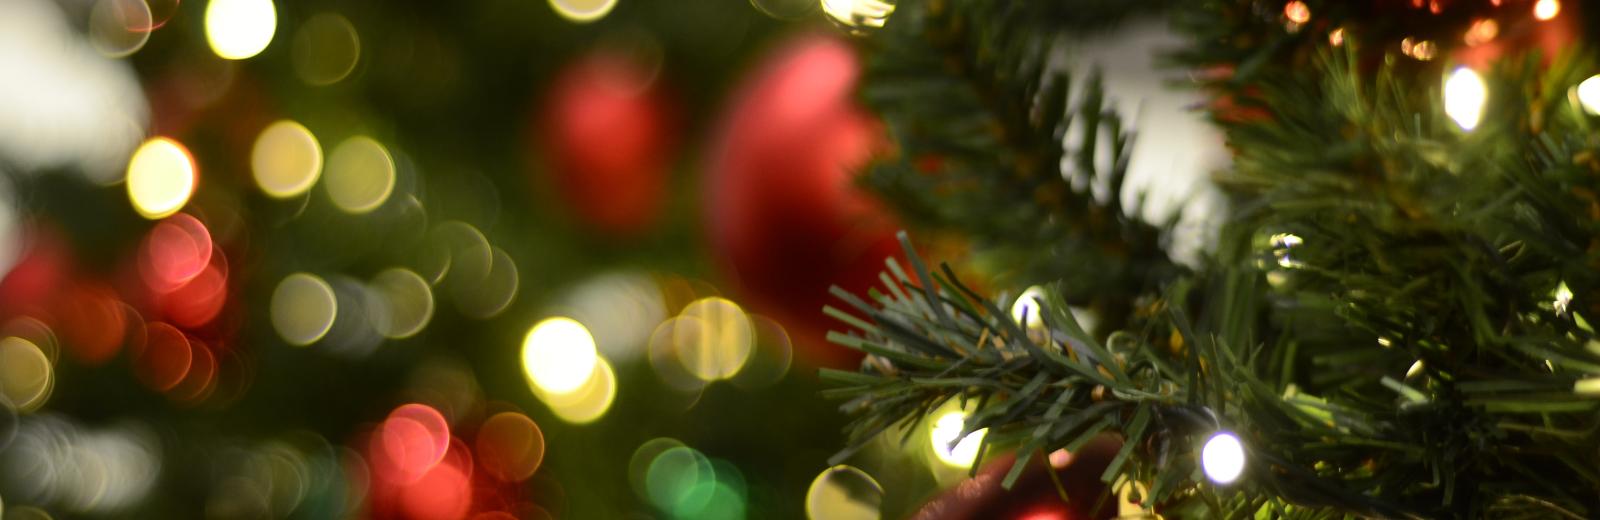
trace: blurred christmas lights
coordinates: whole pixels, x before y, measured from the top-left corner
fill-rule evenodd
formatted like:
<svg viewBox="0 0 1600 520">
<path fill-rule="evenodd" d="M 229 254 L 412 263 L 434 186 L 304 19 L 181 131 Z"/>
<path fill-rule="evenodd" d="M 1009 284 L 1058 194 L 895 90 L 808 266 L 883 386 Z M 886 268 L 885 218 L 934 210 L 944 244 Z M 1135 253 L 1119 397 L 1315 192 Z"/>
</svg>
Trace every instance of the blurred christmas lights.
<svg viewBox="0 0 1600 520">
<path fill-rule="evenodd" d="M 1243 472 L 1245 465 L 1245 453 L 1241 442 L 1236 436 L 1228 432 L 1218 432 L 1209 438 L 1203 446 L 1201 456 L 1201 465 L 1204 472 L 1209 479 L 1219 484 L 1229 484 L 1236 480 Z"/>
<path fill-rule="evenodd" d="M 861 470 L 851 466 L 837 465 L 824 470 L 812 482 L 807 492 L 805 508 L 809 520 L 876 520 L 880 518 L 884 492 L 878 482 Z"/>
<path fill-rule="evenodd" d="M 1479 124 L 1488 96 L 1487 86 L 1481 77 L 1468 67 L 1457 67 L 1447 78 L 1444 84 L 1443 97 L 1445 113 L 1464 130 L 1472 130 Z"/>
<path fill-rule="evenodd" d="M 272 40 L 277 24 L 276 10 L 271 0 L 210 0 L 205 11 L 205 29 L 207 38 L 214 53 L 223 59 L 240 60 L 250 58 L 262 52 Z"/>
<path fill-rule="evenodd" d="M 145 218 L 156 220 L 174 214 L 186 204 L 192 195 L 197 183 L 196 165 L 188 150 L 176 141 L 165 137 L 158 137 L 147 141 L 135 151 L 128 164 L 126 181 L 129 198 L 135 210 Z"/>
</svg>

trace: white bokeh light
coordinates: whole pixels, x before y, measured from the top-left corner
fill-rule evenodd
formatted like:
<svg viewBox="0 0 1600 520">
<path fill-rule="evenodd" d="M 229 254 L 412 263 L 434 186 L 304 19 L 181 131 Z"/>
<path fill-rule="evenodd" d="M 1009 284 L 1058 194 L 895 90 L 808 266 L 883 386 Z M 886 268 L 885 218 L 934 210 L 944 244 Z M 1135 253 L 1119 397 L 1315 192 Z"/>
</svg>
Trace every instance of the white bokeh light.
<svg viewBox="0 0 1600 520">
<path fill-rule="evenodd" d="M 272 40 L 277 24 L 276 12 L 272 0 L 211 0 L 205 11 L 205 31 L 212 50 L 220 57 L 231 60 L 240 60 L 250 58 L 262 52 Z"/>
<path fill-rule="evenodd" d="M 523 343 L 522 356 L 523 366 L 530 381 L 542 391 L 557 394 L 573 393 L 583 387 L 590 378 L 599 360 L 594 340 L 589 331 L 580 323 L 570 318 L 559 317 L 542 320 L 530 330 Z"/>
<path fill-rule="evenodd" d="M 1236 480 L 1243 472 L 1245 465 L 1245 455 L 1242 443 L 1236 436 L 1228 432 L 1218 432 L 1208 439 L 1202 450 L 1201 457 L 1202 468 L 1208 478 L 1219 484 L 1228 484 Z"/>
<path fill-rule="evenodd" d="M 1447 78 L 1444 85 L 1443 100 L 1446 114 L 1464 130 L 1473 130 L 1479 123 L 1488 98 L 1488 90 L 1483 78 L 1468 67 L 1458 67 Z"/>
<path fill-rule="evenodd" d="M 930 435 L 931 444 L 938 459 L 948 465 L 969 469 L 975 461 L 987 429 L 981 429 L 973 432 L 952 445 L 965 427 L 966 413 L 959 411 L 951 411 L 942 415 L 934 422 Z"/>
<path fill-rule="evenodd" d="M 1594 75 L 1581 82 L 1576 88 L 1576 94 L 1580 103 L 1585 110 L 1592 114 L 1600 115 L 1600 75 Z"/>
</svg>

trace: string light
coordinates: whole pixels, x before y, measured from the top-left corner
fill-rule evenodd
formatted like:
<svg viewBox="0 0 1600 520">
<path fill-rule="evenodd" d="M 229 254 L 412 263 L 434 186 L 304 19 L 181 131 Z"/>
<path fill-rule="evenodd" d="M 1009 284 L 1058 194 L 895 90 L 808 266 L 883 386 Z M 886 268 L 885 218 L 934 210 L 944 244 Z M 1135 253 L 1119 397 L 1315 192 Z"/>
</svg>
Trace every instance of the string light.
<svg viewBox="0 0 1600 520">
<path fill-rule="evenodd" d="M 1218 484 L 1228 484 L 1236 480 L 1243 473 L 1245 462 L 1245 453 L 1241 442 L 1234 434 L 1223 431 L 1215 434 L 1210 437 L 1202 448 L 1201 459 L 1202 468 L 1209 479 Z"/>
<path fill-rule="evenodd" d="M 1577 97 L 1582 107 L 1592 114 L 1600 115 L 1600 75 L 1594 75 L 1585 80 L 1578 85 L 1576 89 Z"/>
<path fill-rule="evenodd" d="M 967 416 L 965 412 L 957 410 L 945 413 L 935 421 L 930 434 L 930 440 L 937 458 L 945 464 L 961 468 L 970 468 L 975 461 L 987 429 L 981 429 L 957 440 L 965 426 Z"/>
<path fill-rule="evenodd" d="M 1487 86 L 1481 77 L 1468 67 L 1457 67 L 1447 78 L 1444 85 L 1443 97 L 1445 112 L 1452 119 L 1464 130 L 1470 131 L 1476 127 L 1480 121 L 1488 96 Z"/>
<path fill-rule="evenodd" d="M 1535 3 L 1533 12 L 1535 18 L 1542 21 L 1547 21 L 1553 19 L 1559 14 L 1561 8 L 1559 0 L 1539 0 Z"/>
<path fill-rule="evenodd" d="M 241 60 L 255 56 L 267 47 L 274 35 L 277 23 L 275 8 L 271 0 L 211 0 L 205 11 L 205 33 L 212 49 L 219 57 L 231 60 Z"/>
<path fill-rule="evenodd" d="M 1344 28 L 1337 28 L 1329 33 L 1329 41 L 1332 46 L 1342 46 L 1344 42 L 1344 35 L 1345 31 Z"/>
<path fill-rule="evenodd" d="M 1304 24 L 1310 21 L 1311 17 L 1311 12 L 1306 3 L 1300 0 L 1294 0 L 1289 2 L 1285 5 L 1284 12 L 1285 17 L 1291 22 L 1295 24 Z"/>
<path fill-rule="evenodd" d="M 1493 40 L 1498 34 L 1498 25 L 1495 20 L 1486 18 L 1475 21 L 1465 34 L 1463 39 L 1466 44 L 1470 46 L 1474 46 L 1483 44 Z"/>
</svg>

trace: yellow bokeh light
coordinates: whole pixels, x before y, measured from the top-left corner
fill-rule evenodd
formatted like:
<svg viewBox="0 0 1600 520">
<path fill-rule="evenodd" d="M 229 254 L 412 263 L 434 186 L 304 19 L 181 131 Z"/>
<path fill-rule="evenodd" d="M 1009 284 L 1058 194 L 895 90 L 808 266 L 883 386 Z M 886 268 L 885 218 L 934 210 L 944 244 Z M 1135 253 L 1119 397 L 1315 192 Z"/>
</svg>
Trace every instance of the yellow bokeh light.
<svg viewBox="0 0 1600 520">
<path fill-rule="evenodd" d="M 549 0 L 549 4 L 557 14 L 568 20 L 580 23 L 586 23 L 598 20 L 606 16 L 617 5 L 617 0 Z"/>
<path fill-rule="evenodd" d="M 321 172 L 323 164 L 322 149 L 312 133 L 302 125 L 292 120 L 283 120 L 271 124 L 261 132 L 254 144 L 251 157 L 252 172 L 256 183 L 267 195 L 277 198 L 290 198 L 304 193 L 315 183 Z"/>
<path fill-rule="evenodd" d="M 159 219 L 174 214 L 182 208 L 190 198 L 196 186 L 196 166 L 188 150 L 176 141 L 165 137 L 158 137 L 146 141 L 134 153 L 129 162 L 127 173 L 127 188 L 131 203 L 139 214 L 149 219 Z"/>
<path fill-rule="evenodd" d="M 224 59 L 239 60 L 250 58 L 262 52 L 271 41 L 276 29 L 276 13 L 272 0 L 211 0 L 205 11 L 205 31 L 213 52 Z"/>
<path fill-rule="evenodd" d="M 1443 95 L 1445 113 L 1464 130 L 1473 130 L 1480 121 L 1488 96 L 1487 86 L 1482 78 L 1470 68 L 1457 67 L 1445 81 Z"/>
<path fill-rule="evenodd" d="M 435 304 L 429 284 L 414 272 L 403 268 L 391 268 L 376 275 L 370 285 L 374 295 L 378 297 L 378 304 L 368 308 L 372 313 L 374 327 L 386 337 L 397 339 L 409 337 L 421 331 L 431 320 Z"/>
<path fill-rule="evenodd" d="M 359 60 L 361 48 L 359 35 L 347 18 L 335 13 L 320 13 L 306 20 L 296 32 L 291 50 L 295 72 L 307 84 L 321 86 L 336 83 L 349 75 L 355 68 Z"/>
<path fill-rule="evenodd" d="M 1044 289 L 1040 286 L 1033 286 L 1028 288 L 1014 301 L 1010 311 L 1012 319 L 1020 324 L 1025 324 L 1030 331 L 1044 328 L 1041 311 L 1045 295 Z"/>
<path fill-rule="evenodd" d="M 595 370 L 595 365 L 601 362 L 591 334 L 581 323 L 566 317 L 557 317 L 544 320 L 535 325 L 525 337 L 522 349 L 522 362 L 526 374 L 536 390 L 553 394 L 572 394 L 583 388 L 589 381 Z"/>
<path fill-rule="evenodd" d="M 877 520 L 882 517 L 880 511 L 883 500 L 883 489 L 873 478 L 857 468 L 845 465 L 837 465 L 825 470 L 814 479 L 807 491 L 805 507 L 807 518 L 811 520 Z"/>
<path fill-rule="evenodd" d="M 673 344 L 680 362 L 691 374 L 704 381 L 710 381 L 730 378 L 737 374 L 749 359 L 754 339 L 754 330 L 748 315 L 734 302 L 718 297 L 707 297 L 691 303 L 682 311 L 680 318 L 698 322 L 698 327 L 674 327 Z"/>
<path fill-rule="evenodd" d="M 332 201 L 343 211 L 354 214 L 367 213 L 382 205 L 391 194 L 396 183 L 395 164 L 387 149 L 381 144 L 367 136 L 355 136 L 344 141 L 337 146 L 329 157 L 323 183 Z"/>
<path fill-rule="evenodd" d="M 1595 75 L 1590 77 L 1579 84 L 1576 88 L 1576 95 L 1582 107 L 1587 111 L 1592 114 L 1600 115 L 1600 75 Z"/>
<path fill-rule="evenodd" d="M 895 8 L 894 4 L 880 0 L 822 0 L 821 5 L 824 12 L 835 22 L 849 28 L 875 28 L 882 27 Z"/>
<path fill-rule="evenodd" d="M 1559 0 L 1538 0 L 1534 5 L 1533 12 L 1535 17 L 1539 20 L 1550 20 L 1556 17 L 1560 13 L 1561 6 Z"/>
<path fill-rule="evenodd" d="M 977 430 L 956 442 L 964 427 L 968 414 L 958 410 L 943 413 L 931 424 L 930 441 L 935 456 L 942 462 L 948 465 L 960 468 L 970 468 L 975 461 L 987 429 Z"/>
<path fill-rule="evenodd" d="M 7 337 L 0 341 L 0 392 L 17 411 L 27 412 L 40 408 L 49 397 L 54 386 L 54 372 L 50 361 L 43 351 L 31 341 L 16 337 Z"/>
<path fill-rule="evenodd" d="M 544 392 L 536 394 L 561 420 L 574 424 L 585 424 L 595 421 L 605 414 L 615 399 L 617 391 L 616 377 L 612 366 L 603 358 L 596 358 L 596 362 L 581 386 L 569 393 Z"/>
<path fill-rule="evenodd" d="M 285 341 L 294 346 L 307 346 L 323 338 L 331 328 L 337 316 L 337 301 L 332 287 L 320 277 L 306 273 L 295 273 L 286 277 L 277 285 L 270 302 L 270 317 L 274 328 Z"/>
</svg>

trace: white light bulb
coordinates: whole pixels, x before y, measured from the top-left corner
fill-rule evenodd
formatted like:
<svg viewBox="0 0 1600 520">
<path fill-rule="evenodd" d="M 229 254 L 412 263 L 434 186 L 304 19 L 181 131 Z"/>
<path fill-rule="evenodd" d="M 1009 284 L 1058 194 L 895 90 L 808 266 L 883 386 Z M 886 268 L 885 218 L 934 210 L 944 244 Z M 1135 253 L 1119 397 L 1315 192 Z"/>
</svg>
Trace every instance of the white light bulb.
<svg viewBox="0 0 1600 520">
<path fill-rule="evenodd" d="M 1245 454 L 1240 440 L 1233 434 L 1226 432 L 1220 432 L 1213 435 L 1204 445 L 1201 454 L 1201 466 L 1208 478 L 1219 484 L 1229 484 L 1238 478 L 1244 470 L 1245 460 Z"/>
<path fill-rule="evenodd" d="M 1539 20 L 1544 21 L 1553 19 L 1560 12 L 1561 6 L 1559 0 L 1538 0 L 1534 6 L 1534 16 Z"/>
<path fill-rule="evenodd" d="M 1443 99 L 1446 114 L 1465 130 L 1471 130 L 1479 124 L 1488 96 L 1488 90 L 1484 81 L 1476 72 L 1466 67 L 1458 67 L 1447 78 L 1444 85 Z"/>
<path fill-rule="evenodd" d="M 1578 85 L 1576 89 L 1577 98 L 1584 109 L 1593 114 L 1600 115 L 1600 75 L 1595 75 L 1585 80 Z"/>
<path fill-rule="evenodd" d="M 960 411 L 950 411 L 939 417 L 934 423 L 930 437 L 935 454 L 939 460 L 949 465 L 962 468 L 970 468 L 975 461 L 987 429 L 977 430 L 955 442 L 965 426 L 966 414 Z"/>
</svg>

